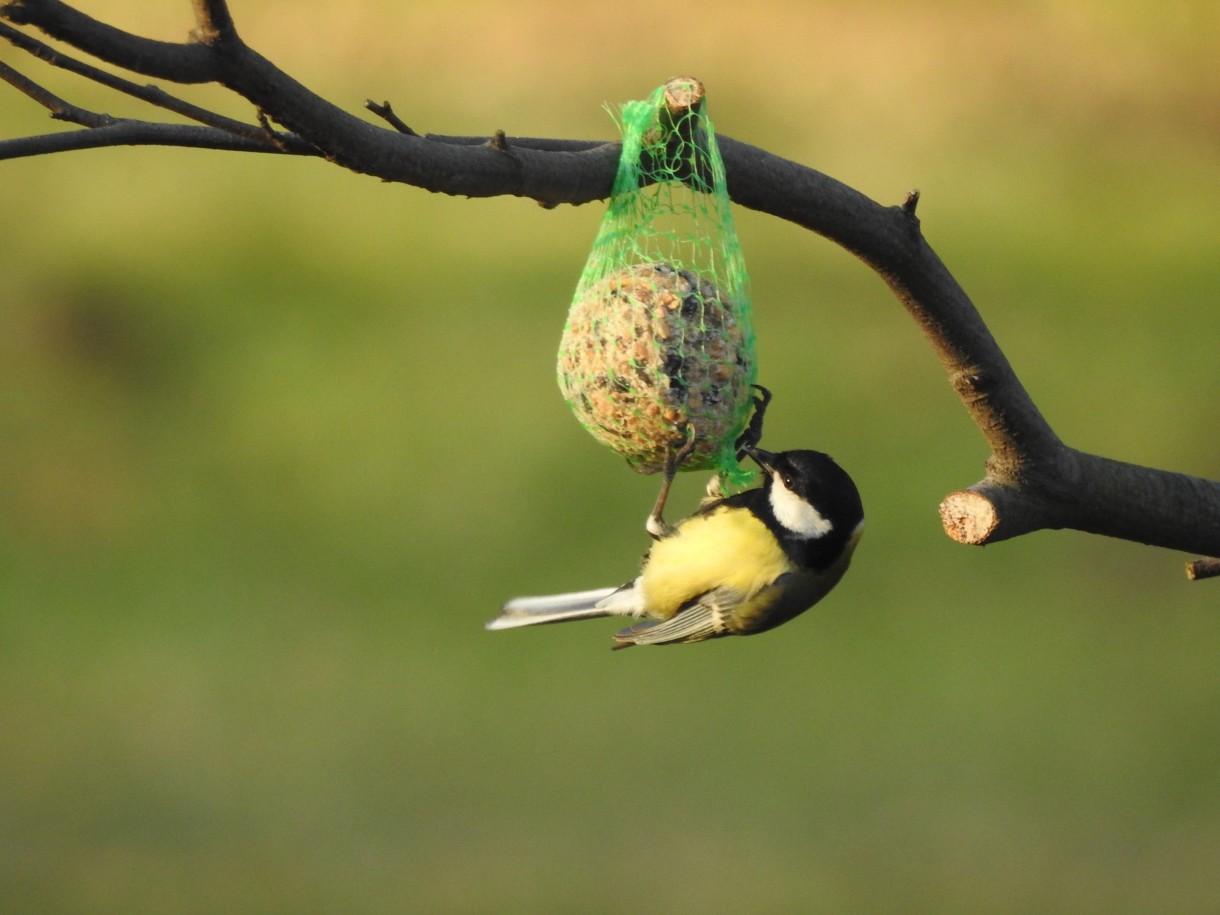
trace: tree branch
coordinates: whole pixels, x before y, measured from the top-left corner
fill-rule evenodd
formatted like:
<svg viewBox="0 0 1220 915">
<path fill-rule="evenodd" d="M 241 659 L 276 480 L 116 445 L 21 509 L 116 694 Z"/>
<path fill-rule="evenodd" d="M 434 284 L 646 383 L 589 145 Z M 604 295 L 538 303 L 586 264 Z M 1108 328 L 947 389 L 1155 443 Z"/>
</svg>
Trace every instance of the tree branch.
<svg viewBox="0 0 1220 915">
<path fill-rule="evenodd" d="M 196 13 L 197 27 L 193 34 L 194 38 L 201 43 L 213 47 L 224 41 L 239 41 L 236 28 L 227 4 L 224 0 L 193 0 Z"/>
<path fill-rule="evenodd" d="M 916 213 L 919 192 L 910 192 L 900 206 L 885 207 L 824 174 L 722 135 L 719 140 L 731 198 L 738 204 L 794 222 L 837 243 L 858 256 L 886 281 L 929 339 L 952 386 L 991 447 L 984 480 L 947 496 L 940 508 L 946 532 L 958 542 L 982 545 L 1046 528 L 1069 528 L 1212 556 L 1220 554 L 1220 483 L 1120 462 L 1080 452 L 1064 444 L 1042 416 L 968 296 L 925 240 Z M 314 94 L 243 43 L 224 0 L 195 0 L 196 26 L 191 44 L 151 41 L 101 23 L 56 0 L 0 0 L 0 19 L 32 26 L 107 63 L 145 76 L 181 83 L 217 82 L 249 101 L 261 114 L 291 131 L 286 135 L 202 111 L 153 87 L 140 87 L 73 61 L 72 71 L 202 123 L 203 127 L 95 120 L 19 76 L 9 81 L 61 117 L 86 125 L 87 130 L 0 142 L 0 158 L 123 143 L 149 143 L 319 155 L 354 171 L 439 192 L 475 197 L 509 195 L 532 198 L 547 205 L 584 203 L 609 196 L 619 153 L 618 144 L 583 141 L 417 135 L 385 104 L 368 106 L 389 128 L 360 119 Z M 6 27 L 0 36 L 59 67 L 66 64 L 26 34 Z"/>
<path fill-rule="evenodd" d="M 33 38 L 0 22 L 0 36 L 45 62 L 141 100 L 199 122 L 245 138 L 256 144 L 268 144 L 267 132 L 260 127 L 220 115 L 176 97 L 153 85 L 140 85 L 104 71 L 64 54 Z M 0 76 L 52 111 L 53 117 L 78 123 L 88 127 L 106 126 L 115 119 L 86 112 L 59 99 L 0 62 Z M 310 152 L 304 144 L 293 152 Z M 83 113 L 84 119 L 68 114 Z"/>
<path fill-rule="evenodd" d="M 53 118 L 93 128 L 108 126 L 114 120 L 107 116 L 88 111 L 71 104 L 30 80 L 0 61 L 0 79 L 8 83 L 50 111 Z"/>
<path fill-rule="evenodd" d="M 301 143 L 292 149 L 281 149 L 267 142 L 257 142 L 220 130 L 204 126 L 155 123 L 135 120 L 115 119 L 110 124 L 87 130 L 68 131 L 0 141 L 0 160 L 21 158 L 59 152 L 120 146 L 166 146 L 218 150 L 320 156 L 318 151 Z"/>
<path fill-rule="evenodd" d="M 1186 565 L 1186 574 L 1191 581 L 1220 576 L 1220 559 L 1206 557 L 1190 561 Z"/>
<path fill-rule="evenodd" d="M 139 37 L 100 22 L 56 0 L 9 0 L 0 5 L 0 17 L 16 24 L 30 24 L 63 42 L 125 69 L 156 78 L 184 84 L 215 82 L 217 74 L 217 61 L 206 46 L 157 41 Z"/>
</svg>

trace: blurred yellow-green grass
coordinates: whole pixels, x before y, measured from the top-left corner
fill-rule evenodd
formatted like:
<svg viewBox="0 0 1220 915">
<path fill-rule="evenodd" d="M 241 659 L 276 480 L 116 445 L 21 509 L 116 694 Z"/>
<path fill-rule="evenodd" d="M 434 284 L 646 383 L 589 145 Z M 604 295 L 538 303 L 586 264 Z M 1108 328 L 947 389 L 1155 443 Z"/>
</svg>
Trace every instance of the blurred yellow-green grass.
<svg viewBox="0 0 1220 915">
<path fill-rule="evenodd" d="M 367 179 L 318 162 L 180 150 L 116 149 L 0 163 L 0 903 L 6 911 L 62 913 L 359 912 L 1216 912 L 1220 905 L 1220 601 L 1214 584 L 1185 582 L 1179 554 L 1062 531 L 973 551 L 946 540 L 935 515 L 941 496 L 980 477 L 985 449 L 914 325 L 872 273 L 825 241 L 756 213 L 737 213 L 756 300 L 762 379 L 776 391 L 767 444 L 828 449 L 854 473 L 864 494 L 870 526 L 851 574 L 817 610 L 768 636 L 611 654 L 608 621 L 488 635 L 481 626 L 506 596 L 617 583 L 633 573 L 656 480 L 633 475 L 567 414 L 552 377 L 559 329 L 602 210 L 448 198 Z M 384 98 L 418 131 L 612 137 L 603 104 L 642 96 L 675 72 L 703 78 L 719 131 L 820 169 L 887 203 L 919 186 L 925 234 L 972 296 L 1044 412 L 1069 444 L 1127 460 L 1216 478 L 1220 259 L 1220 9 L 1210 0 L 702 4 L 681 12 L 651 4 L 232 2 L 245 39 L 309 86 L 350 109 Z M 178 40 L 190 27 L 189 4 L 95 2 L 82 8 L 153 37 Z M 122 115 L 143 112 L 2 47 L 0 57 L 74 101 Z M 0 137 L 60 128 L 23 96 L 0 92 Z M 183 94 L 245 117 L 245 104 L 198 87 Z M 683 479 L 673 507 L 692 504 L 703 481 Z"/>
</svg>

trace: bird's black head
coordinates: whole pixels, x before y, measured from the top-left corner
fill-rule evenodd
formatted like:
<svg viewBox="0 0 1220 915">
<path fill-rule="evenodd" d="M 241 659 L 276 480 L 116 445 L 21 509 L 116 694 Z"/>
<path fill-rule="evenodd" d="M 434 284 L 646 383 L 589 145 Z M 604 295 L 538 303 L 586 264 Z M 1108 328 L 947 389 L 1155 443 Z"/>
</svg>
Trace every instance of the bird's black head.
<svg viewBox="0 0 1220 915">
<path fill-rule="evenodd" d="M 861 499 L 853 480 L 834 460 L 824 453 L 810 450 L 796 450 L 774 453 L 751 447 L 747 452 L 759 465 L 766 475 L 764 490 L 776 524 L 787 537 L 804 541 L 822 541 L 828 546 L 833 543 L 841 547 L 857 534 L 864 517 Z"/>
</svg>

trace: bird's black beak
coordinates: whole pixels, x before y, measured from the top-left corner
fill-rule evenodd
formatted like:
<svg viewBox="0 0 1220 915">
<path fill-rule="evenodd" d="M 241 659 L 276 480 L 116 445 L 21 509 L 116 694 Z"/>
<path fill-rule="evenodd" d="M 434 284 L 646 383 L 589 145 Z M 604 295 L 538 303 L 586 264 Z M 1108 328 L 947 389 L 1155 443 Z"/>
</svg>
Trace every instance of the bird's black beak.
<svg viewBox="0 0 1220 915">
<path fill-rule="evenodd" d="M 762 470 L 768 473 L 772 472 L 775 455 L 773 453 L 751 446 L 745 446 L 746 454 L 758 464 Z"/>
</svg>

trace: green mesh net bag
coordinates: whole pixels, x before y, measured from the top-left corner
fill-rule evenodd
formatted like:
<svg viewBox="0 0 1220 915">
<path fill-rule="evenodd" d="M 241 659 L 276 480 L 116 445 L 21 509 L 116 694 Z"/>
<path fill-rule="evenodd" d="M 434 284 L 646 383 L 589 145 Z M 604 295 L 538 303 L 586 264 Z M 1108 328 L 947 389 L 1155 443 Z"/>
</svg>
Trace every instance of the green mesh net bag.
<svg viewBox="0 0 1220 915">
<path fill-rule="evenodd" d="M 692 79 L 674 79 L 656 90 L 648 100 L 628 102 L 621 110 L 622 151 L 609 205 L 576 290 L 562 336 L 558 362 L 558 381 L 565 399 L 584 427 L 643 474 L 663 470 L 668 454 L 693 437 L 694 449 L 680 469 L 717 469 L 733 482 L 747 475 L 738 467 L 733 444 L 747 422 L 755 373 L 755 345 L 745 265 L 732 218 L 723 167 L 700 83 Z"/>
</svg>

